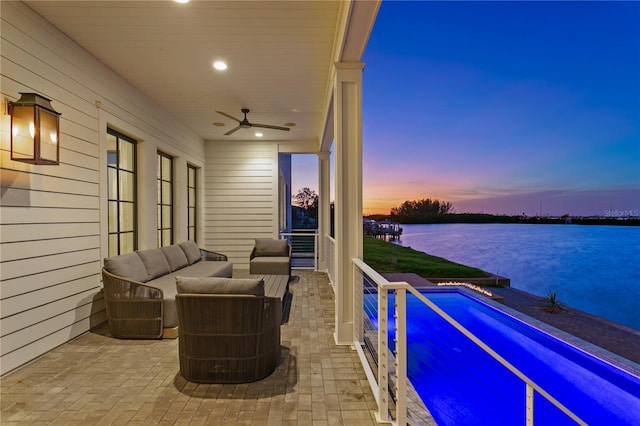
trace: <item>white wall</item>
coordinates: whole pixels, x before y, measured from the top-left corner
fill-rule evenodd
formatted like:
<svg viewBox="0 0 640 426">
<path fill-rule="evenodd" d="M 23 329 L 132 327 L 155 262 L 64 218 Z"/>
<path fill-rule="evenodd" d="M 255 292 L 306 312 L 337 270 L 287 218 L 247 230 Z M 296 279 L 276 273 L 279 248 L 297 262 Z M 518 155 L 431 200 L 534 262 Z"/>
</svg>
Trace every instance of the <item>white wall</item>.
<svg viewBox="0 0 640 426">
<path fill-rule="evenodd" d="M 278 159 L 278 144 L 269 142 L 248 142 L 236 141 L 232 144 L 210 141 L 205 144 L 206 148 L 205 189 L 204 246 L 209 249 L 226 254 L 236 269 L 249 270 L 249 257 L 255 238 L 278 238 L 278 198 L 279 182 Z"/>
<path fill-rule="evenodd" d="M 202 140 L 88 53 L 21 3 L 2 1 L 0 5 L 1 33 L 0 58 L 0 100 L 17 101 L 20 92 L 35 92 L 53 100 L 52 105 L 61 113 L 60 166 L 32 166 L 10 160 L 10 117 L 1 109 L 0 178 L 0 375 L 7 372 L 88 330 L 92 326 L 105 320 L 101 291 L 100 263 L 107 253 L 106 168 L 105 133 L 109 125 L 139 141 L 139 249 L 156 246 L 156 188 L 155 155 L 158 149 L 175 156 L 175 177 L 178 188 L 186 187 L 186 163 L 204 167 L 204 145 Z M 176 195 L 176 213 L 176 240 L 186 239 L 186 190 L 177 190 Z M 211 202 L 215 204 L 220 196 L 213 192 Z"/>
</svg>

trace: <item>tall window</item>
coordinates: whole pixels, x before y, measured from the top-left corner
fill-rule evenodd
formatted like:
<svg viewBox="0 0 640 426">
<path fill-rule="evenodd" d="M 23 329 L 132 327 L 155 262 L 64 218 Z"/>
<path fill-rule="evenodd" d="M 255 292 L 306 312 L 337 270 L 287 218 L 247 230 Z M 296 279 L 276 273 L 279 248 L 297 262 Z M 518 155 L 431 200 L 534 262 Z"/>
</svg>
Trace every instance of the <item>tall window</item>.
<svg viewBox="0 0 640 426">
<path fill-rule="evenodd" d="M 121 134 L 111 129 L 107 129 L 108 207 L 108 251 L 110 256 L 133 252 L 137 247 L 136 222 L 136 141 Z"/>
<path fill-rule="evenodd" d="M 188 240 L 197 241 L 197 168 L 191 165 L 188 165 L 187 192 L 187 220 Z"/>
<path fill-rule="evenodd" d="M 157 152 L 157 168 L 158 204 L 157 208 L 158 220 L 158 246 L 161 247 L 173 244 L 173 158 L 161 152 Z"/>
</svg>

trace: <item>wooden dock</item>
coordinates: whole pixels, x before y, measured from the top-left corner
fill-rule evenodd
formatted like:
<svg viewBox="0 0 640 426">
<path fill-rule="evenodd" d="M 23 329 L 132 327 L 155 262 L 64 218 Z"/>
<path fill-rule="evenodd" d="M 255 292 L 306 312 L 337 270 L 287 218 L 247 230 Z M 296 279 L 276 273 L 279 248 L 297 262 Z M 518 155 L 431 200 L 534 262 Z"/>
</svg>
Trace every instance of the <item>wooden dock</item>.
<svg viewBox="0 0 640 426">
<path fill-rule="evenodd" d="M 363 219 L 363 231 L 365 235 L 366 235 L 388 239 L 398 239 L 402 233 L 402 228 L 399 223 L 388 221 L 378 221 L 370 219 Z"/>
</svg>

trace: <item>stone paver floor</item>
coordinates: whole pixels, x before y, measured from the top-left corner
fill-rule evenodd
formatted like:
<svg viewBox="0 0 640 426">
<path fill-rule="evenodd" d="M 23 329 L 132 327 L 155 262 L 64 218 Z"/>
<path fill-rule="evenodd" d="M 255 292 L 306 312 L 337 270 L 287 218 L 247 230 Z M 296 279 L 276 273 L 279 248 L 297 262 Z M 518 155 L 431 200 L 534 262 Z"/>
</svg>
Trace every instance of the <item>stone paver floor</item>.
<svg viewBox="0 0 640 426">
<path fill-rule="evenodd" d="M 274 374 L 256 383 L 236 385 L 214 385 L 189 383 L 180 376 L 178 360 L 178 340 L 120 340 L 111 338 L 105 324 L 65 344 L 24 367 L 2 378 L 0 388 L 0 423 L 4 426 L 22 424 L 143 425 L 160 424 L 225 425 L 374 425 L 377 406 L 356 352 L 345 346 L 336 346 L 334 342 L 334 306 L 333 295 L 326 274 L 298 270 L 293 273 L 300 278 L 290 285 L 293 296 L 289 322 L 281 328 L 282 353 L 279 366 Z"/>
</svg>

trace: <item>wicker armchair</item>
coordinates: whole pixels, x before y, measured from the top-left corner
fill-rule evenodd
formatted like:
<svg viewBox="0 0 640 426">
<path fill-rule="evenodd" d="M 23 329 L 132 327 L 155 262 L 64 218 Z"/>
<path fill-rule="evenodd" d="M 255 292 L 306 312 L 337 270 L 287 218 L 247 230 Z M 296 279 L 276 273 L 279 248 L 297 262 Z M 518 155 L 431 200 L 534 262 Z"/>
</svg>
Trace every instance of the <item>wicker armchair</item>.
<svg viewBox="0 0 640 426">
<path fill-rule="evenodd" d="M 263 286 L 261 292 L 250 294 L 238 294 L 233 291 L 211 294 L 197 294 L 178 288 L 176 300 L 179 328 L 179 353 L 180 371 L 183 377 L 189 381 L 201 383 L 243 383 L 257 381 L 269 375 L 276 369 L 280 351 L 280 327 L 282 315 L 281 299 L 264 296 L 264 283 L 260 280 L 256 280 Z M 237 282 L 248 282 L 252 280 L 237 280 L 229 279 L 225 282 L 235 287 Z M 221 278 L 205 278 L 201 282 L 223 281 Z M 178 286 L 189 278 L 177 278 Z"/>
<path fill-rule="evenodd" d="M 163 293 L 160 289 L 114 275 L 103 269 L 102 273 L 103 279 L 106 310 L 110 331 L 115 338 L 161 338 L 163 334 Z"/>
</svg>

